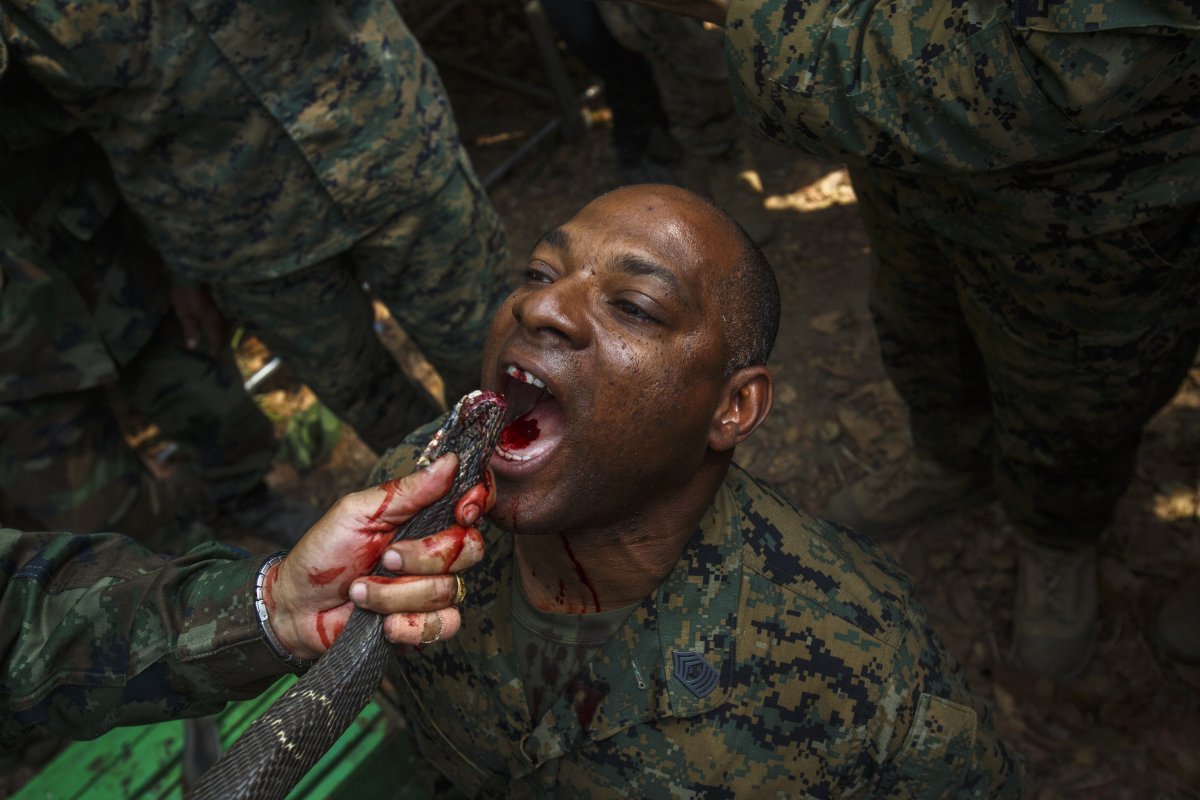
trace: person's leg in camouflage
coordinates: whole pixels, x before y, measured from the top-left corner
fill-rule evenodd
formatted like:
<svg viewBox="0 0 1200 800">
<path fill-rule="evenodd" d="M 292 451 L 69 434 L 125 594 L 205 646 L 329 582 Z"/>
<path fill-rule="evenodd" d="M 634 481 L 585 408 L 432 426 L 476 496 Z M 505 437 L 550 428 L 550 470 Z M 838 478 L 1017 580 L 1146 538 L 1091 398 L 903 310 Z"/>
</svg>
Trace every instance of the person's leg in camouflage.
<svg viewBox="0 0 1200 800">
<path fill-rule="evenodd" d="M 831 502 L 826 516 L 878 535 L 892 533 L 918 519 L 972 498 L 973 491 L 988 488 L 982 459 L 992 459 L 991 474 L 1007 514 L 1021 535 L 1013 647 L 1016 660 L 1031 671 L 1055 677 L 1069 676 L 1087 663 L 1095 635 L 1096 604 L 1095 544 L 1111 520 L 1115 504 L 1129 484 L 1144 423 L 1173 395 L 1192 361 L 1200 334 L 1200 245 L 1194 208 L 1177 211 L 1160 222 L 1085 240 L 1063 241 L 1048 234 L 1022 248 L 993 249 L 956 243 L 903 215 L 930 188 L 918 180 L 878 172 L 853 176 L 879 263 L 872 284 L 872 304 L 886 368 L 909 407 L 916 454 L 841 492 Z M 928 468 L 911 469 L 914 460 Z"/>
<path fill-rule="evenodd" d="M 1094 639 L 1097 601 L 1095 549 L 1132 477 L 1142 430 L 1151 417 L 1173 397 L 1191 364 L 1200 338 L 1200 237 L 1196 207 L 1172 210 L 1159 221 L 1086 239 L 1054 242 L 1049 234 L 1020 253 L 963 249 L 959 256 L 965 315 L 986 362 L 995 423 L 993 476 L 1005 511 L 1022 536 L 1014 624 L 1014 657 L 1031 671 L 1054 677 L 1067 677 L 1086 665 Z"/>
<path fill-rule="evenodd" d="M 710 197 L 733 216 L 760 245 L 773 236 L 776 220 L 764 207 L 764 192 L 760 176 L 751 159 L 742 125 L 734 109 L 725 58 L 723 31 L 700 21 L 623 2 L 604 2 L 596 6 L 614 37 L 624 46 L 646 56 L 651 63 L 673 134 L 684 150 L 684 164 L 681 168 L 681 185 Z"/>
<path fill-rule="evenodd" d="M 224 313 L 266 344 L 272 353 L 281 358 L 290 370 L 314 391 L 326 407 L 350 425 L 370 448 L 381 454 L 411 431 L 440 412 L 432 397 L 410 381 L 374 331 L 374 308 L 347 258 L 341 256 L 291 274 L 263 281 L 214 284 L 211 288 L 213 298 Z"/>
<path fill-rule="evenodd" d="M 70 531 L 81 533 L 120 532 L 133 537 L 157 552 L 182 552 L 183 532 L 174 520 L 172 505 L 164 487 L 149 473 L 126 442 L 103 387 L 65 394 L 53 395 L 0 405 L 0 491 L 7 507 L 17 509 L 49 530 Z"/>
<path fill-rule="evenodd" d="M 459 169 L 430 201 L 395 220 L 352 249 L 351 256 L 358 272 L 388 308 L 392 316 L 441 375 L 448 404 L 479 387 L 482 345 L 493 314 L 509 292 L 510 255 L 503 226 L 464 153 L 460 152 Z"/>
<path fill-rule="evenodd" d="M 180 445 L 190 458 L 190 465 L 216 511 L 225 515 L 243 531 L 285 544 L 293 544 L 319 517 L 322 511 L 303 501 L 288 499 L 269 489 L 264 481 L 278 448 L 274 428 L 245 389 L 230 347 L 220 346 L 215 354 L 187 348 L 176 316 L 169 314 L 136 357 L 120 369 L 120 389 L 131 410 L 155 423 L 164 436 Z"/>
<path fill-rule="evenodd" d="M 859 204 L 875 256 L 871 277 L 870 304 L 886 372 L 907 404 L 914 447 L 900 462 L 886 466 L 832 496 L 823 513 L 827 517 L 879 539 L 892 537 L 920 519 L 993 498 L 990 458 L 991 408 L 983 362 L 960 308 L 960 287 L 953 266 L 930 232 L 899 222 L 902 191 L 913 195 L 908 177 L 880 171 L 851 173 Z"/>
</svg>

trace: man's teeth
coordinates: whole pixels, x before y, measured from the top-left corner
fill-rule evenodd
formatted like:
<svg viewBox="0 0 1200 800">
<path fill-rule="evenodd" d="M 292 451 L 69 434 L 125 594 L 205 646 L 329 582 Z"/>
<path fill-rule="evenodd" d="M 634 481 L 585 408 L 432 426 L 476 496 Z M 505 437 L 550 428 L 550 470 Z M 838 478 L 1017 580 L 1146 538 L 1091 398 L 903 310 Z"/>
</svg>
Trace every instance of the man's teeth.
<svg viewBox="0 0 1200 800">
<path fill-rule="evenodd" d="M 532 385 L 538 388 L 545 389 L 546 385 L 533 374 L 510 365 L 505 369 L 508 375 L 524 383 Z"/>
</svg>

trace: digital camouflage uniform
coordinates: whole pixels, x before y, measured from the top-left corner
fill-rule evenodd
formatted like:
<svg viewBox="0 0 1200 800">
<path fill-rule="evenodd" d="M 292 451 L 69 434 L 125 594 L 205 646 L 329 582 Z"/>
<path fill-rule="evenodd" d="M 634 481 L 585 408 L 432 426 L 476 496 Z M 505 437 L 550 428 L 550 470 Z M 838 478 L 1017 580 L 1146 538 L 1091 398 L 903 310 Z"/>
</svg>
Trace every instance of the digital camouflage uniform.
<svg viewBox="0 0 1200 800">
<path fill-rule="evenodd" d="M 733 0 L 727 20 L 727 52 L 739 114 L 769 140 L 849 164 L 877 260 L 870 299 L 886 368 L 910 408 L 914 440 L 946 464 L 965 470 L 991 458 L 998 492 L 1013 521 L 1042 545 L 1064 548 L 1092 543 L 1110 521 L 1116 500 L 1128 485 L 1143 425 L 1174 393 L 1200 342 L 1200 9 L 1194 2 L 1008 2 L 1001 0 L 825 3 Z"/>
<path fill-rule="evenodd" d="M 69 738 L 93 738 L 115 726 L 141 724 L 217 712 L 227 701 L 256 696 L 287 671 L 262 638 L 254 607 L 255 577 L 262 562 L 232 548 L 216 544 L 203 545 L 172 561 L 150 553 L 126 537 L 110 534 L 88 536 L 30 533 L 0 528 L 0 699 L 3 703 L 0 744 L 9 745 L 34 727 Z"/>
<path fill-rule="evenodd" d="M 477 382 L 479 351 L 490 313 L 503 297 L 507 252 L 503 230 L 466 159 L 439 76 L 389 1 L 251 2 L 232 0 L 142 0 L 116 5 L 46 5 L 27 0 L 0 0 L 0 46 L 54 96 L 104 149 L 122 193 L 171 269 L 191 281 L 209 283 L 224 312 L 259 337 L 373 446 L 381 451 L 429 416 L 429 402 L 404 377 L 373 333 L 373 316 L 358 284 L 366 280 L 447 380 L 451 394 Z"/>
<path fill-rule="evenodd" d="M 217 356 L 186 350 L 178 321 L 170 311 L 169 280 L 156 254 L 145 244 L 127 210 L 118 202 L 101 153 L 81 134 L 65 135 L 45 107 L 36 105 L 11 73 L 0 84 L 0 167 L 6 178 L 0 189 L 0 440 L 0 506 L 29 524 L 88 533 L 120 529 L 162 552 L 186 550 L 186 532 L 177 525 L 169 498 L 127 444 L 112 408 L 115 401 L 156 422 L 163 434 L 183 445 L 217 503 L 231 500 L 262 481 L 275 451 L 273 427 L 245 392 L 230 350 L 223 347 Z"/>
<path fill-rule="evenodd" d="M 911 597 L 911 587 L 896 565 L 864 538 L 798 511 L 769 488 L 733 466 L 673 573 L 631 615 L 542 717 L 532 721 L 512 640 L 513 536 L 482 526 L 488 546 L 483 562 L 468 572 L 463 627 L 455 638 L 392 664 L 405 715 L 424 755 L 465 794 L 500 797 L 831 797 L 852 794 L 880 798 L 1017 797 L 1022 765 L 994 734 L 989 713 L 968 691 L 960 673 Z M 420 435 L 384 456 L 371 480 L 407 474 L 416 455 Z"/>
</svg>

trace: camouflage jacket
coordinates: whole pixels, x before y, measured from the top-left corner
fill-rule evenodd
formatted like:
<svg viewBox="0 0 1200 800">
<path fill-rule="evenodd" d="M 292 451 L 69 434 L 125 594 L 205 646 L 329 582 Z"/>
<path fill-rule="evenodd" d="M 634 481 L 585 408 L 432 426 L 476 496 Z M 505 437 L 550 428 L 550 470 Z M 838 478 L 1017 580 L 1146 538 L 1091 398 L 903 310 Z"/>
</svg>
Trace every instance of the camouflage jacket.
<svg viewBox="0 0 1200 800">
<path fill-rule="evenodd" d="M 732 0 L 726 24 L 726 50 L 739 115 L 766 138 L 822 157 L 914 176 L 912 195 L 901 198 L 902 216 L 973 247 L 1022 249 L 1028 242 L 1045 243 L 1106 233 L 1155 219 L 1158 215 L 1200 199 L 1200 7 L 1191 0 L 1138 3 L 1120 0 L 1085 3 L 1033 0 L 921 0 L 897 4 L 879 0 L 832 3 L 785 0 Z"/>
<path fill-rule="evenodd" d="M 116 381 L 117 367 L 130 361 L 144 346 L 169 311 L 169 280 L 160 259 L 147 247 L 117 196 L 102 155 L 81 133 L 15 148 L 5 140 L 13 117 L 30 108 L 9 106 L 8 81 L 0 92 L 0 172 L 5 178 L 0 184 L 0 403 L 84 389 Z"/>
<path fill-rule="evenodd" d="M 151 553 L 124 536 L 26 533 L 0 528 L 0 697 L 4 706 L 0 742 L 11 743 L 34 725 L 70 738 L 92 738 L 113 727 L 215 713 L 229 700 L 255 696 L 288 670 L 262 640 L 253 604 L 255 577 L 261 562 L 220 544 L 206 544 L 173 561 Z"/>
<path fill-rule="evenodd" d="M 19 63 L 93 136 L 107 154 L 120 190 L 143 224 L 153 245 L 171 268 L 188 279 L 259 280 L 285 274 L 338 254 L 391 218 L 433 195 L 455 168 L 457 133 L 449 104 L 436 71 L 389 0 L 320 0 L 316 2 L 213 0 L 137 0 L 114 4 L 58 4 L 21 0 L 0 0 L 0 76 L 8 62 Z"/>
<path fill-rule="evenodd" d="M 731 470 L 675 570 L 603 647 L 601 653 L 539 720 L 531 720 L 518 667 L 511 652 L 512 535 L 495 528 L 484 532 L 490 546 L 482 563 L 467 575 L 468 595 L 463 628 L 455 638 L 392 665 L 405 712 L 425 757 L 468 795 L 507 797 L 836 797 L 846 795 L 895 798 L 1014 797 L 1020 794 L 1021 764 L 994 734 L 989 714 L 973 696 L 913 599 L 907 580 L 883 553 L 855 534 L 802 513 L 737 467 Z M 415 452 L 402 445 L 384 458 L 373 479 L 406 474 Z"/>
</svg>

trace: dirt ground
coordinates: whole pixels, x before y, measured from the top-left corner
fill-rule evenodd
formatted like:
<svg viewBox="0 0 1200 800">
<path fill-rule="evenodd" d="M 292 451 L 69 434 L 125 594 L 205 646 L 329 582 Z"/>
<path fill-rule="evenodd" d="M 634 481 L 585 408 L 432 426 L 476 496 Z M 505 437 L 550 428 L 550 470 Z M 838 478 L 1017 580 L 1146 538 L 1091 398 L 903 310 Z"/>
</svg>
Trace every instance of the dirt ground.
<svg viewBox="0 0 1200 800">
<path fill-rule="evenodd" d="M 1135 482 L 1120 506 L 1117 520 L 1101 547 L 1101 635 L 1095 657 L 1083 675 L 1059 685 L 1029 677 L 1007 664 L 1015 559 L 1013 536 L 998 505 L 984 506 L 921 525 L 885 546 L 915 579 L 918 597 L 951 650 L 965 667 L 973 688 L 991 703 L 999 730 L 1028 760 L 1030 798 L 1200 798 L 1200 668 L 1173 663 L 1146 636 L 1157 605 L 1173 584 L 1200 566 L 1200 366 L 1147 430 Z M 756 141 L 752 146 L 765 186 L 767 207 L 778 222 L 776 235 L 763 249 L 777 271 L 785 309 L 772 367 L 777 377 L 775 409 L 762 430 L 738 450 L 739 462 L 777 484 L 799 506 L 817 510 L 835 490 L 896 458 L 906 447 L 906 411 L 883 374 L 865 297 L 871 253 L 844 170 Z M 451 64 L 486 63 L 497 72 L 544 86 L 544 78 L 521 14 L 481 1 L 480 10 L 439 26 L 423 38 L 446 80 L 463 135 L 480 175 L 486 175 L 557 113 L 549 104 L 479 78 Z M 491 188 L 491 197 L 507 227 L 516 263 L 520 263 L 537 237 L 597 195 L 619 185 L 602 98 L 589 104 L 594 125 L 582 140 L 567 144 L 550 137 Z M 375 456 L 345 428 L 325 461 L 304 475 L 283 464 L 270 477 L 279 490 L 324 505 L 361 484 Z M 283 431 L 289 418 L 312 404 L 312 396 L 284 371 L 268 382 L 259 400 Z M 245 370 L 251 371 L 269 356 L 252 340 L 239 348 Z M 420 370 L 419 359 L 390 328 L 388 340 L 411 370 Z M 581 92 L 591 81 L 567 55 L 572 78 Z M 230 538 L 255 550 L 269 545 L 231 533 Z"/>
<path fill-rule="evenodd" d="M 1030 798 L 1200 798 L 1200 668 L 1174 663 L 1153 645 L 1146 634 L 1156 608 L 1171 586 L 1200 567 L 1200 369 L 1195 367 L 1172 403 L 1153 421 L 1146 434 L 1136 478 L 1101 549 L 1101 633 L 1096 655 L 1084 674 L 1060 686 L 1025 675 L 1007 663 L 1015 562 L 1013 534 L 995 503 L 921 525 L 885 547 L 915 578 L 918 596 L 952 652 L 964 664 L 973 688 L 991 703 L 1000 732 L 1020 749 L 1028 763 Z M 800 506 L 816 510 L 841 486 L 895 459 L 906 447 L 906 410 L 882 372 L 865 293 L 871 253 L 846 174 L 838 165 L 819 162 L 758 141 L 753 147 L 778 233 L 763 249 L 777 271 L 783 297 L 783 320 L 771 365 L 777 377 L 775 409 L 762 430 L 738 450 L 739 462 L 777 484 Z M 589 105 L 596 124 L 580 142 L 548 141 L 491 188 L 492 199 L 507 226 L 516 263 L 522 262 L 536 238 L 598 194 L 619 185 L 602 99 Z M 443 64 L 442 69 L 464 137 L 480 175 L 486 175 L 556 114 L 552 107 Z M 518 15 L 495 12 L 441 26 L 425 38 L 434 60 L 467 61 L 480 56 L 467 42 L 487 42 L 497 70 L 534 83 L 543 82 L 534 49 Z M 351 433 L 341 436 L 331 461 L 293 485 L 321 503 L 357 486 L 373 458 Z M 589 84 L 586 74 L 566 57 L 578 90 Z"/>
</svg>

